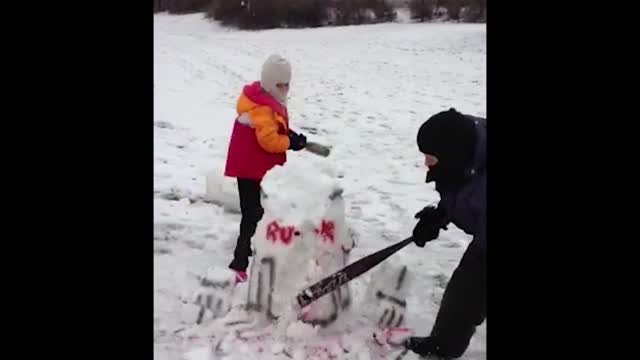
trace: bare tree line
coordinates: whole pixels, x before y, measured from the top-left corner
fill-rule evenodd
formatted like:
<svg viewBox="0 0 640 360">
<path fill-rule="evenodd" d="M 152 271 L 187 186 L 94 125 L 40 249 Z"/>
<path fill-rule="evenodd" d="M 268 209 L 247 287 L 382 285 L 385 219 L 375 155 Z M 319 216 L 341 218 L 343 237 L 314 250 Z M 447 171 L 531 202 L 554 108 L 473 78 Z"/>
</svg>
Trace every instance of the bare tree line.
<svg viewBox="0 0 640 360">
<path fill-rule="evenodd" d="M 261 29 L 287 27 L 316 27 L 332 25 L 353 25 L 393 21 L 397 17 L 396 7 L 404 5 L 410 9 L 412 18 L 421 21 L 430 21 L 434 19 L 445 19 L 469 22 L 486 22 L 486 0 L 154 0 L 154 12 L 166 11 L 176 14 L 204 12 L 207 17 L 221 21 L 224 25 L 237 26 L 244 29 Z"/>
</svg>

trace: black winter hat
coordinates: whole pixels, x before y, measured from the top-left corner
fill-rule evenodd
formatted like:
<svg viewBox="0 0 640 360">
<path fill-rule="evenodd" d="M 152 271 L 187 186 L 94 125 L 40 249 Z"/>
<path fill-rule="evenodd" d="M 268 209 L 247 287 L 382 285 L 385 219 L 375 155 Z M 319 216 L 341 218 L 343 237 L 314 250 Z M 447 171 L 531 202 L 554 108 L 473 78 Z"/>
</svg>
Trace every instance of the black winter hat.
<svg viewBox="0 0 640 360">
<path fill-rule="evenodd" d="M 455 183 L 461 181 L 464 177 L 465 168 L 471 167 L 476 143 L 475 121 L 452 108 L 434 115 L 421 126 L 418 132 L 417 139 L 418 147 L 422 153 L 434 155 L 439 159 L 438 163 L 430 169 L 428 178 L 445 183 Z"/>
</svg>

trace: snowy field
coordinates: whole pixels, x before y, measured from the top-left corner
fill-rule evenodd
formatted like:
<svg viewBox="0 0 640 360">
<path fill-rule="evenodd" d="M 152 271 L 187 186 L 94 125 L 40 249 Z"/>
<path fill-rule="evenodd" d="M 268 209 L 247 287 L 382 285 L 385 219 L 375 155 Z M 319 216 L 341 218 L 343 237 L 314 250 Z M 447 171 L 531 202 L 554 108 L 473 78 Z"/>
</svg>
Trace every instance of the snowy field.
<svg viewBox="0 0 640 360">
<path fill-rule="evenodd" d="M 280 53 L 291 61 L 293 70 L 289 106 L 291 127 L 306 134 L 309 140 L 331 145 L 333 153 L 326 159 L 304 151 L 289 155 L 293 160 L 301 159 L 319 168 L 332 168 L 339 174 L 346 207 L 346 219 L 356 238 L 356 245 L 351 254 L 352 261 L 409 236 L 415 223 L 413 215 L 424 206 L 439 201 L 433 186 L 424 183 L 425 169 L 414 139 L 419 125 L 432 114 L 453 107 L 473 115 L 486 116 L 486 26 L 475 24 L 386 24 L 330 28 L 249 32 L 228 29 L 202 19 L 201 15 L 173 16 L 160 13 L 154 17 L 154 350 L 155 360 L 178 359 L 194 348 L 179 335 L 194 325 L 197 309 L 188 302 L 198 287 L 197 277 L 211 265 L 226 266 L 231 259 L 240 219 L 233 195 L 211 201 L 205 198 L 207 173 L 222 173 L 237 100 L 243 85 L 258 79 L 261 65 L 270 53 Z M 412 244 L 387 260 L 396 265 L 407 265 L 415 278 L 408 301 L 408 325 L 420 335 L 428 335 L 435 318 L 444 288 L 471 238 L 451 225 L 448 231 L 422 249 Z M 479 328 L 464 359 L 486 359 L 486 323 Z M 354 304 L 363 296 L 370 273 L 352 282 Z M 285 355 L 257 355 L 256 359 L 288 359 Z M 234 182 L 223 184 L 229 194 L 235 190 Z M 364 353 L 349 359 L 374 359 Z M 224 359 L 250 359 L 246 354 Z M 412 353 L 402 359 L 418 359 Z"/>
</svg>

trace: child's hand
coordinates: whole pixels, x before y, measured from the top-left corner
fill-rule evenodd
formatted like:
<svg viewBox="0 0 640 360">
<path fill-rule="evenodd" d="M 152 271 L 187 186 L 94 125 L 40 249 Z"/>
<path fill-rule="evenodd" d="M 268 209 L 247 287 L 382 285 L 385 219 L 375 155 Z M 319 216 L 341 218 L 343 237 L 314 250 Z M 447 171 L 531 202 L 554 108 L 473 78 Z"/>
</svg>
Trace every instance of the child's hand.
<svg viewBox="0 0 640 360">
<path fill-rule="evenodd" d="M 302 134 L 298 134 L 291 130 L 289 130 L 288 137 L 289 135 L 290 144 L 289 149 L 296 151 L 298 151 L 304 149 L 307 143 L 306 137 Z"/>
</svg>

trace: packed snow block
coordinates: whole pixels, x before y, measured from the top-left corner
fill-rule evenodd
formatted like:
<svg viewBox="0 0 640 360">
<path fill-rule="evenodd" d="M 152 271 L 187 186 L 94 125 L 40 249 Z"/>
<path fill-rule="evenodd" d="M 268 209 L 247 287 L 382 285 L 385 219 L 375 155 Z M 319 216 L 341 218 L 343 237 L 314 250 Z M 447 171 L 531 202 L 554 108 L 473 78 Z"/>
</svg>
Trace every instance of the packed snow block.
<svg viewBox="0 0 640 360">
<path fill-rule="evenodd" d="M 381 329 L 399 327 L 405 325 L 405 315 L 407 311 L 407 297 L 411 286 L 412 276 L 407 267 L 403 265 L 398 265 L 391 263 L 387 260 L 379 265 L 377 269 L 372 273 L 365 297 L 365 315 Z"/>
<path fill-rule="evenodd" d="M 183 355 L 180 359 L 181 360 L 210 360 L 212 357 L 211 351 L 211 347 L 209 346 L 204 346 L 206 347 L 201 347 L 191 350 Z"/>
<path fill-rule="evenodd" d="M 345 206 L 341 188 L 330 168 L 319 167 L 292 156 L 285 166 L 272 169 L 262 181 L 264 214 L 253 237 L 254 255 L 250 270 L 247 309 L 259 312 L 272 319 L 290 316 L 294 310 L 295 296 L 300 290 L 342 268 L 346 265 L 348 253 L 354 245 L 345 220 Z M 307 307 L 301 315 L 305 322 L 326 326 L 334 322 L 342 311 L 351 303 L 348 284 Z"/>
<path fill-rule="evenodd" d="M 225 177 L 223 170 L 220 169 L 216 171 L 211 171 L 205 174 L 206 186 L 204 200 L 221 206 L 226 210 L 231 212 L 240 213 L 240 205 L 236 179 L 235 178 Z"/>
<path fill-rule="evenodd" d="M 225 267 L 213 266 L 207 270 L 207 274 L 201 279 L 200 288 L 196 295 L 195 304 L 200 308 L 196 322 L 198 325 L 204 321 L 202 320 L 219 318 L 227 314 L 231 308 L 235 283 L 235 273 L 231 270 Z"/>
</svg>

